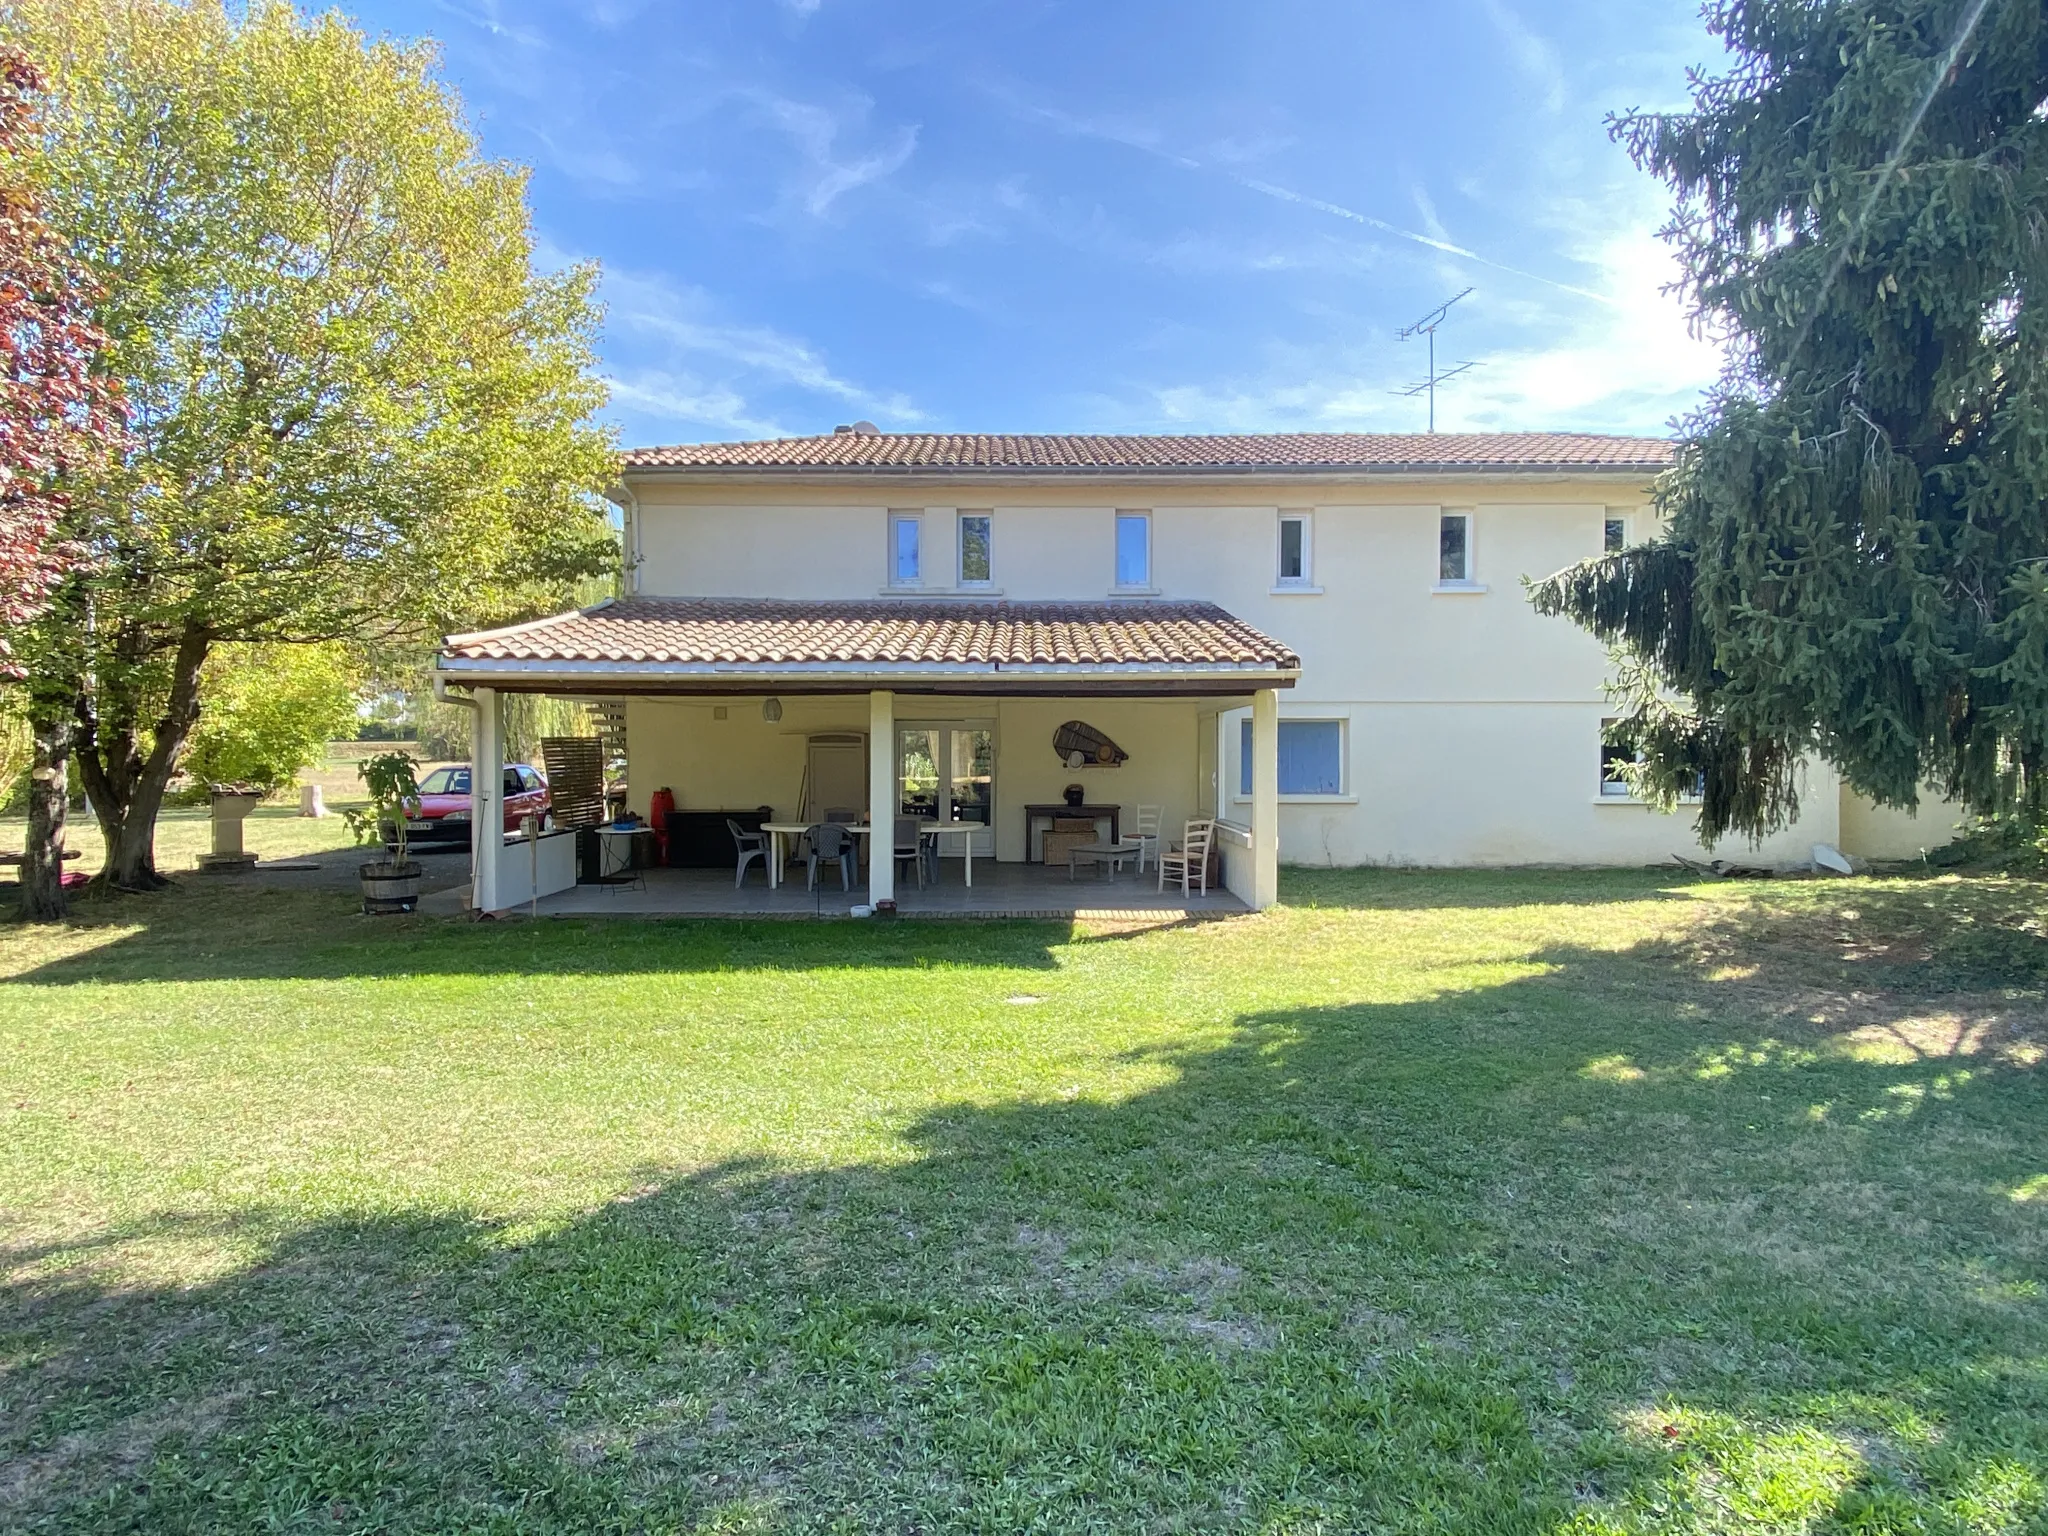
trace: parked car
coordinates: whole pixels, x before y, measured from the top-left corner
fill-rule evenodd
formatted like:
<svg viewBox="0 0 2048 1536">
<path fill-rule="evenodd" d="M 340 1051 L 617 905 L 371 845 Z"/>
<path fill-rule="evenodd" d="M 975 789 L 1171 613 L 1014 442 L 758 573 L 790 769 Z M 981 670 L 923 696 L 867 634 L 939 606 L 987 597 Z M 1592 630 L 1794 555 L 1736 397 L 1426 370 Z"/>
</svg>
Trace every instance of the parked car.
<svg viewBox="0 0 2048 1536">
<path fill-rule="evenodd" d="M 468 841 L 471 817 L 471 769 L 466 766 L 446 766 L 432 770 L 419 780 L 419 803 L 407 811 L 407 838 L 412 842 Z M 539 815 L 545 827 L 552 801 L 545 777 L 528 764 L 512 764 L 504 766 L 504 831 L 515 832 L 526 815 Z"/>
</svg>

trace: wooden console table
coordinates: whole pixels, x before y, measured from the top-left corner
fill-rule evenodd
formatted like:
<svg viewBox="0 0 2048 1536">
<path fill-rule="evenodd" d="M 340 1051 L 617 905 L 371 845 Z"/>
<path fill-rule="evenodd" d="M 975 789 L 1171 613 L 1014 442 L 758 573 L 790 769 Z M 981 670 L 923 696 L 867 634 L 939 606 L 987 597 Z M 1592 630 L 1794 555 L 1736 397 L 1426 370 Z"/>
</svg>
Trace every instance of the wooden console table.
<svg viewBox="0 0 2048 1536">
<path fill-rule="evenodd" d="M 1026 843 L 1027 861 L 1042 864 L 1043 859 L 1038 836 L 1042 827 L 1048 831 L 1054 818 L 1088 818 L 1108 822 L 1108 833 L 1104 841 L 1115 843 L 1120 841 L 1121 806 L 1089 804 L 1075 806 L 1059 804 L 1028 804 L 1023 807 L 1026 820 Z"/>
</svg>

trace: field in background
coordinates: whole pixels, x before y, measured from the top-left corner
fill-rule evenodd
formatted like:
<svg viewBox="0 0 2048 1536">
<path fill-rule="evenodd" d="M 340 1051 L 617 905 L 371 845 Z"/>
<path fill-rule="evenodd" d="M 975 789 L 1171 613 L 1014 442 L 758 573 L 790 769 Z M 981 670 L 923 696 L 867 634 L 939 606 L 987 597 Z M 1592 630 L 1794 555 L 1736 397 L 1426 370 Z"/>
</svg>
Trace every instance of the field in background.
<svg viewBox="0 0 2048 1536">
<path fill-rule="evenodd" d="M 244 823 L 244 846 L 264 860 L 293 858 L 352 846 L 350 835 L 339 811 L 366 801 L 356 767 L 364 757 L 381 750 L 414 750 L 414 743 L 330 742 L 326 759 L 299 775 L 299 783 L 320 785 L 330 816 L 318 820 L 298 816 L 298 786 L 276 793 L 256 809 Z M 165 808 L 158 824 L 157 855 L 158 869 L 173 876 L 196 870 L 199 856 L 211 847 L 210 815 L 204 806 L 174 805 Z M 65 867 L 87 873 L 97 872 L 103 860 L 103 845 L 89 809 L 73 809 L 66 843 L 82 856 Z M 27 831 L 22 816 L 0 816 L 0 850 L 19 851 Z M 0 910 L 12 901 L 11 881 L 0 882 Z M 422 761 L 421 774 L 440 763 Z"/>
</svg>

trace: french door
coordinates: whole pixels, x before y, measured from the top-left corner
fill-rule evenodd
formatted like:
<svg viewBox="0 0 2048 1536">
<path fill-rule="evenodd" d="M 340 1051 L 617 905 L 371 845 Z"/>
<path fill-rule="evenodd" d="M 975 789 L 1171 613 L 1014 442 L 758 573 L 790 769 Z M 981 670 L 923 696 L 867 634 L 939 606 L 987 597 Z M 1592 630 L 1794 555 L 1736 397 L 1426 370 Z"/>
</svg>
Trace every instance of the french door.
<svg viewBox="0 0 2048 1536">
<path fill-rule="evenodd" d="M 994 726 L 988 721 L 902 723 L 897 730 L 896 765 L 898 814 L 947 825 L 967 825 L 977 829 L 970 837 L 975 857 L 994 856 Z M 942 847 L 949 855 L 959 850 L 959 839 L 947 839 Z"/>
</svg>

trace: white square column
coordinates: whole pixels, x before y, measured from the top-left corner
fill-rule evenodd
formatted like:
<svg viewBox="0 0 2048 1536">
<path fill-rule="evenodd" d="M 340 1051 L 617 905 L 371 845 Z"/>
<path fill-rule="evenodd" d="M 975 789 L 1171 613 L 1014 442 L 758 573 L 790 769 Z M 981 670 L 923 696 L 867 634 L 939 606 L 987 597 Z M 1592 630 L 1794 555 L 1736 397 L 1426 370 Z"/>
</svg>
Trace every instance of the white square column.
<svg viewBox="0 0 2048 1536">
<path fill-rule="evenodd" d="M 496 689 L 476 688 L 472 694 L 476 707 L 472 724 L 471 791 L 472 908 L 485 912 L 501 910 L 499 871 L 503 858 L 503 723 L 501 697 Z"/>
<path fill-rule="evenodd" d="M 893 692 L 877 691 L 870 693 L 869 838 L 868 896 L 871 903 L 894 900 L 894 819 L 896 814 L 894 717 Z"/>
<path fill-rule="evenodd" d="M 1278 691 L 1263 688 L 1254 693 L 1252 715 L 1252 784 L 1253 894 L 1251 905 L 1259 911 L 1276 904 L 1279 830 L 1278 771 Z"/>
</svg>

